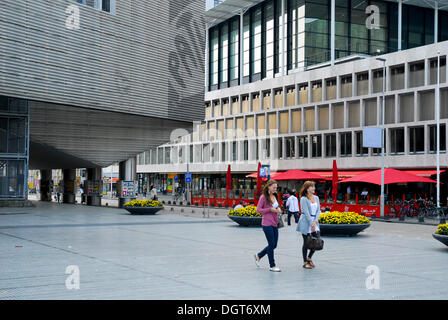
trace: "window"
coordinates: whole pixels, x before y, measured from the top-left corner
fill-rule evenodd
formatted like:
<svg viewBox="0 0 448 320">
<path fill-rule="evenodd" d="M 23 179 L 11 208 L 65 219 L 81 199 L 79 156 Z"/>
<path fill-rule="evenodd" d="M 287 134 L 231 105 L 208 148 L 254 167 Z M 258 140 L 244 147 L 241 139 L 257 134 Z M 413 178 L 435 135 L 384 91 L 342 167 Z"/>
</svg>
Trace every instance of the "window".
<svg viewBox="0 0 448 320">
<path fill-rule="evenodd" d="M 403 127 L 398 129 L 390 129 L 390 136 L 391 150 L 391 154 L 403 154 L 404 152 L 404 131 Z"/>
<path fill-rule="evenodd" d="M 437 151 L 437 126 L 434 125 L 429 127 L 430 139 L 430 153 L 436 153 Z M 442 152 L 446 152 L 446 128 L 445 124 L 440 124 L 440 151 Z"/>
<path fill-rule="evenodd" d="M 424 135 L 424 129 L 423 127 L 420 127 L 416 128 L 410 128 L 409 131 L 409 152 L 412 154 L 420 153 L 424 153 L 424 140 L 425 142 Z"/>
<path fill-rule="evenodd" d="M 210 77 L 209 81 L 211 90 L 212 89 L 217 89 L 218 82 L 218 78 L 219 46 L 219 29 L 217 28 L 212 28 L 214 29 L 210 29 L 209 50 L 209 69 Z"/>
<path fill-rule="evenodd" d="M 266 158 L 270 158 L 270 139 L 266 139 L 265 142 Z"/>
<path fill-rule="evenodd" d="M 232 160 L 235 161 L 237 160 L 237 142 L 233 142 L 232 145 Z"/>
<path fill-rule="evenodd" d="M 230 72 L 230 77 L 231 85 L 238 85 L 239 73 L 239 17 L 236 17 L 231 21 L 230 26 L 230 60 L 229 64 Z"/>
<path fill-rule="evenodd" d="M 222 142 L 221 155 L 221 161 L 224 162 L 226 161 L 226 146 L 225 142 Z"/>
<path fill-rule="evenodd" d="M 368 155 L 368 148 L 364 148 L 363 145 L 363 132 L 356 132 L 356 155 L 359 156 L 363 156 Z"/>
<path fill-rule="evenodd" d="M 341 133 L 340 138 L 340 153 L 341 157 L 348 156 L 352 156 L 352 134 L 350 133 Z"/>
<path fill-rule="evenodd" d="M 78 3 L 89 6 L 96 9 L 115 14 L 116 10 L 116 0 L 74 0 Z"/>
<path fill-rule="evenodd" d="M 287 159 L 295 158 L 295 143 L 294 138 L 290 137 L 289 138 L 285 138 L 286 156 Z"/>
<path fill-rule="evenodd" d="M 328 157 L 336 157 L 336 134 L 329 134 L 325 135 L 325 156 Z"/>
<path fill-rule="evenodd" d="M 320 135 L 313 135 L 315 136 L 311 136 L 312 142 L 312 156 L 313 158 L 322 156 L 322 136 Z"/>
<path fill-rule="evenodd" d="M 189 154 L 190 158 L 190 163 L 193 163 L 193 155 L 194 157 L 193 145 L 190 145 L 190 156 Z"/>
<path fill-rule="evenodd" d="M 299 137 L 298 140 L 298 154 L 299 158 L 308 158 L 308 137 L 304 136 L 306 137 Z"/>
<path fill-rule="evenodd" d="M 283 140 L 282 138 L 278 138 L 278 157 L 279 159 L 283 159 Z"/>
<path fill-rule="evenodd" d="M 243 144 L 244 148 L 244 159 L 246 162 L 249 158 L 249 147 L 248 142 L 246 139 Z"/>
</svg>

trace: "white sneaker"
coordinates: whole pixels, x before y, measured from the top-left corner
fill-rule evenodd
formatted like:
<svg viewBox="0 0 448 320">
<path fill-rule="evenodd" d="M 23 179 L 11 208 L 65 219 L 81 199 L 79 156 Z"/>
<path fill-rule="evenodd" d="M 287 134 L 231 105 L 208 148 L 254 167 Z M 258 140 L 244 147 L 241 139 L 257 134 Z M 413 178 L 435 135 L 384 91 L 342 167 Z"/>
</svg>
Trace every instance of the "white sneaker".
<svg viewBox="0 0 448 320">
<path fill-rule="evenodd" d="M 281 272 L 281 269 L 279 267 L 275 266 L 273 268 L 272 266 L 269 270 L 273 272 Z"/>
<path fill-rule="evenodd" d="M 254 254 L 255 263 L 257 267 L 260 267 L 260 260 L 262 259 L 258 258 L 257 254 Z"/>
</svg>

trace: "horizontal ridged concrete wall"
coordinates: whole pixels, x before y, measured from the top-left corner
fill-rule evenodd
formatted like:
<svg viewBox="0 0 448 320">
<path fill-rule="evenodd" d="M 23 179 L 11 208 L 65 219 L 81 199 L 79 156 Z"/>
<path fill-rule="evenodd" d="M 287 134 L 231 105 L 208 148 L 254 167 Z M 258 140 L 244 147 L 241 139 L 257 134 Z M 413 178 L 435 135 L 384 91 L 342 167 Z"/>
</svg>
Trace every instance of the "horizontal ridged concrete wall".
<svg viewBox="0 0 448 320">
<path fill-rule="evenodd" d="M 75 106 L 128 113 L 175 120 L 188 121 L 203 119 L 205 30 L 204 19 L 204 0 L 176 0 L 166 1 L 144 0 L 116 0 L 116 14 L 107 13 L 71 0 L 0 0 L 0 95 L 10 96 Z M 66 20 L 71 15 L 65 12 L 70 5 L 78 5 L 80 14 L 80 28 L 74 31 L 66 27 Z"/>
</svg>

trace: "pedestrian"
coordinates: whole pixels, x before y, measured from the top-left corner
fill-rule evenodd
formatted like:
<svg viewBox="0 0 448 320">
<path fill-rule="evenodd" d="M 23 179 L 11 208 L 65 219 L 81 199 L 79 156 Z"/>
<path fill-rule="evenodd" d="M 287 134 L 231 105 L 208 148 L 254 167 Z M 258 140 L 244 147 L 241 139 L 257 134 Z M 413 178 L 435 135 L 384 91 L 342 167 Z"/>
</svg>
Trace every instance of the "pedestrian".
<svg viewBox="0 0 448 320">
<path fill-rule="evenodd" d="M 150 199 L 153 200 L 157 200 L 157 193 L 156 189 L 153 184 L 151 184 L 149 192 Z"/>
<path fill-rule="evenodd" d="M 61 194 L 59 190 L 57 192 L 57 201 L 59 205 L 60 203 L 61 198 L 60 200 L 61 197 Z"/>
<path fill-rule="evenodd" d="M 293 189 L 290 193 L 290 197 L 288 198 L 286 202 L 286 206 L 288 211 L 288 217 L 287 219 L 289 227 L 291 225 L 290 221 L 291 217 L 291 215 L 293 215 L 296 223 L 297 224 L 299 220 L 298 214 L 299 210 L 298 200 L 296 196 L 295 195 L 296 191 L 294 190 Z"/>
<path fill-rule="evenodd" d="M 318 220 L 321 212 L 320 207 L 320 202 L 318 196 L 314 195 L 315 189 L 315 182 L 311 181 L 306 181 L 303 185 L 300 194 L 301 216 L 296 230 L 302 233 L 303 239 L 302 253 L 304 262 L 303 267 L 307 269 L 311 269 L 315 267 L 314 263 L 311 259 L 314 253 L 314 250 L 308 250 L 305 245 L 308 237 L 312 236 L 316 237 L 320 237 L 320 232 Z"/>
<path fill-rule="evenodd" d="M 269 259 L 270 271 L 277 272 L 281 271 L 279 267 L 275 265 L 274 250 L 277 246 L 278 240 L 278 216 L 282 211 L 277 200 L 277 181 L 271 180 L 266 183 L 263 190 L 257 206 L 257 212 L 262 214 L 262 228 L 269 245 L 257 254 L 254 254 L 255 262 L 258 268 L 261 259 L 267 254 Z"/>
<path fill-rule="evenodd" d="M 147 186 L 145 183 L 143 186 L 143 197 L 146 198 L 147 192 Z"/>
<path fill-rule="evenodd" d="M 243 205 L 243 201 L 240 201 L 239 204 L 237 204 L 234 208 L 234 210 L 236 210 L 240 208 L 241 208 L 245 207 Z"/>
</svg>

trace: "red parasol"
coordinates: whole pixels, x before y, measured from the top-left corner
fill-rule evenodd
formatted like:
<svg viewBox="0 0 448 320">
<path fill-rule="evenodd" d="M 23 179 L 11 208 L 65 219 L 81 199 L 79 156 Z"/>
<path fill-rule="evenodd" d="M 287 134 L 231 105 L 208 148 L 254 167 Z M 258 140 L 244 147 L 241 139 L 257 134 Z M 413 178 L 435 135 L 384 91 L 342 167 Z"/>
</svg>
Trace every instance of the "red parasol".
<svg viewBox="0 0 448 320">
<path fill-rule="evenodd" d="M 413 182 L 436 183 L 436 181 L 423 177 L 419 176 L 403 171 L 390 168 L 386 168 L 384 171 L 384 184 L 402 183 Z M 381 169 L 380 169 L 358 175 L 354 177 L 340 181 L 342 182 L 340 183 L 360 182 L 370 183 L 374 184 L 381 185 Z"/>
<path fill-rule="evenodd" d="M 275 180 L 279 181 L 286 180 L 326 180 L 322 176 L 308 172 L 296 169 L 292 169 L 285 172 L 280 173 L 275 176 Z"/>
<path fill-rule="evenodd" d="M 333 201 L 335 201 L 335 203 L 337 199 L 337 195 L 338 177 L 338 171 L 336 161 L 337 160 L 333 160 L 333 168 L 332 185 L 332 193 Z"/>
<path fill-rule="evenodd" d="M 262 178 L 260 176 L 260 170 L 262 166 L 260 161 L 258 164 L 257 175 L 257 183 L 256 192 L 256 196 L 259 197 L 261 192 Z"/>
<path fill-rule="evenodd" d="M 228 191 L 232 190 L 232 187 L 231 182 L 232 184 L 231 175 L 231 165 L 229 164 L 228 166 L 226 178 L 226 190 Z"/>
</svg>

